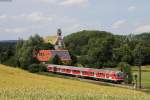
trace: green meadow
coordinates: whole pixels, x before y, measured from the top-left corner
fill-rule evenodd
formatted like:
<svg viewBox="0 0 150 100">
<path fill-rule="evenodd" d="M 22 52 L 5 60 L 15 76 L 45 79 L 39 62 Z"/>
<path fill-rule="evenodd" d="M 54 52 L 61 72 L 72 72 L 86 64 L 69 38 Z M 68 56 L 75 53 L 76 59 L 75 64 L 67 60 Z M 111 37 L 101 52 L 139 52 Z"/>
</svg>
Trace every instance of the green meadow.
<svg viewBox="0 0 150 100">
<path fill-rule="evenodd" d="M 141 73 L 142 77 L 141 78 L 142 86 L 145 88 L 149 88 L 150 90 L 150 66 L 143 66 L 141 67 L 142 71 L 142 75 Z M 138 76 L 138 67 L 134 67 L 136 66 L 132 67 L 133 74 L 137 74 Z"/>
</svg>

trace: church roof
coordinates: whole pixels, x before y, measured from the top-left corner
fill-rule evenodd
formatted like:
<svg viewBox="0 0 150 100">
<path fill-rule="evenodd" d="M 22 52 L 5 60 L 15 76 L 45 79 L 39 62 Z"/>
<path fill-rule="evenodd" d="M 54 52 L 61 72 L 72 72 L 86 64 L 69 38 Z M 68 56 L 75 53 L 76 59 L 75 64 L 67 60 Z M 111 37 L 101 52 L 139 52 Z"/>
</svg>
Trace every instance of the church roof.
<svg viewBox="0 0 150 100">
<path fill-rule="evenodd" d="M 54 45 L 55 45 L 58 39 L 58 37 L 56 36 L 48 36 L 43 40 L 47 43 L 50 43 Z"/>
<path fill-rule="evenodd" d="M 37 59 L 40 61 L 47 61 L 51 58 L 52 58 L 56 55 L 58 55 L 62 61 L 70 61 L 71 59 L 70 55 L 68 51 L 69 50 L 41 50 L 38 52 Z"/>
</svg>

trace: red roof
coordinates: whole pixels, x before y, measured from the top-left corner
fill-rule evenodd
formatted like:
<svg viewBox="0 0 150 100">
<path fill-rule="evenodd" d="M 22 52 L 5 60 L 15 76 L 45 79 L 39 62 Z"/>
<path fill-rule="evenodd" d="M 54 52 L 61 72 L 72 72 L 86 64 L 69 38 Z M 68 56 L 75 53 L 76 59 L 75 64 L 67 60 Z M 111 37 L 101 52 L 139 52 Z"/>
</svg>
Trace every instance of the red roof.
<svg viewBox="0 0 150 100">
<path fill-rule="evenodd" d="M 68 50 L 40 50 L 37 55 L 37 59 L 40 61 L 47 61 L 51 58 L 52 58 L 56 55 L 58 55 L 62 61 L 67 61 L 71 60 L 70 54 L 69 54 Z"/>
</svg>

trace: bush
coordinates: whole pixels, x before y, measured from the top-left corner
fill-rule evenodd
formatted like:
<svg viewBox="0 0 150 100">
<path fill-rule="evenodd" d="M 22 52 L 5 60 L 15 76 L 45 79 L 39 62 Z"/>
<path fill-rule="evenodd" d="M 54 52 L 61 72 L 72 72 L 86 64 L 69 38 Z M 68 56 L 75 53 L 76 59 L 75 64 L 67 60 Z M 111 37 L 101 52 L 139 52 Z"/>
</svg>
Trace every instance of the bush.
<svg viewBox="0 0 150 100">
<path fill-rule="evenodd" d="M 16 67 L 17 65 L 17 63 L 14 57 L 10 57 L 9 59 L 2 63 L 9 66 Z"/>
<path fill-rule="evenodd" d="M 43 64 L 33 64 L 29 66 L 28 69 L 30 72 L 34 73 L 38 72 L 47 71 L 47 69 L 45 65 Z"/>
<path fill-rule="evenodd" d="M 131 70 L 131 66 L 125 62 L 120 62 L 118 65 L 118 67 L 120 70 L 121 71 L 125 74 L 124 82 L 127 84 L 131 84 L 133 80 L 133 78 Z"/>
</svg>

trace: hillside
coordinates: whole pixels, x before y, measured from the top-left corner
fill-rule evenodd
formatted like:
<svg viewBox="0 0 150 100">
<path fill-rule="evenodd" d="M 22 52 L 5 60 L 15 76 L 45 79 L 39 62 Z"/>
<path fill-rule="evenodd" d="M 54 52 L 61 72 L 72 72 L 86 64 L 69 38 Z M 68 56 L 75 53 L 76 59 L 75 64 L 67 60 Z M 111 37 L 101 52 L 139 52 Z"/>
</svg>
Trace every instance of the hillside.
<svg viewBox="0 0 150 100">
<path fill-rule="evenodd" d="M 64 38 L 64 39 L 66 46 L 71 53 L 78 56 L 78 60 L 77 62 L 85 66 L 91 67 L 104 66 L 114 67 L 117 66 L 118 63 L 122 62 L 126 62 L 131 65 L 136 65 L 141 61 L 142 65 L 149 65 L 150 63 L 150 58 L 149 60 L 150 54 L 150 33 L 144 33 L 136 35 L 131 34 L 129 35 L 115 35 L 111 33 L 103 31 L 95 31 L 86 30 L 74 33 L 73 33 L 65 37 Z M 141 53 L 139 58 L 139 52 Z M 143 59 L 141 60 L 139 61 L 139 59 Z"/>
<path fill-rule="evenodd" d="M 92 84 L 73 80 L 58 78 L 43 76 L 29 73 L 20 69 L 8 67 L 3 65 L 0 65 L 0 100 L 149 100 L 150 96 L 150 95 L 149 95 L 145 93 L 132 90 L 125 89 L 114 87 L 103 86 L 97 85 Z"/>
</svg>

